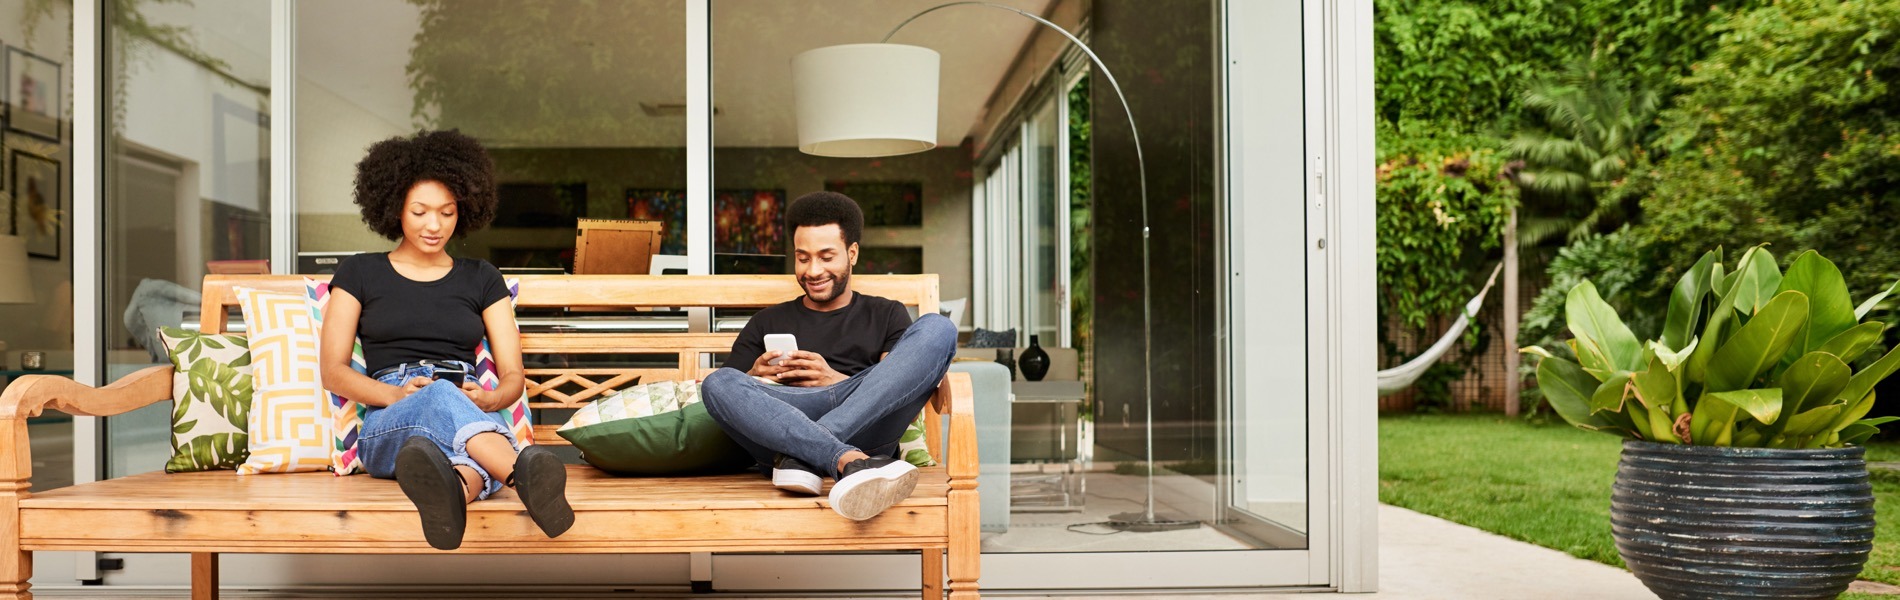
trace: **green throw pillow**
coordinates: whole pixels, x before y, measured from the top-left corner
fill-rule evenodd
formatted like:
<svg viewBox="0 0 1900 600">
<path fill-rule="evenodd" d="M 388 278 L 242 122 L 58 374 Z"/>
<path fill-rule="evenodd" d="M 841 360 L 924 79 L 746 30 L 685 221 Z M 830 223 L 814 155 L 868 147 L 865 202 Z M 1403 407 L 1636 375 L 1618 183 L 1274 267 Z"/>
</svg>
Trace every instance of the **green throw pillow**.
<svg viewBox="0 0 1900 600">
<path fill-rule="evenodd" d="M 174 408 L 171 421 L 173 455 L 164 468 L 170 473 L 234 469 L 248 458 L 248 417 L 253 395 L 251 356 L 246 338 L 233 335 L 207 335 L 179 328 L 165 327 L 158 330 L 174 368 L 173 387 Z"/>
<path fill-rule="evenodd" d="M 751 466 L 754 462 L 750 455 L 727 436 L 698 400 L 698 385 L 692 382 L 659 382 L 635 387 L 599 400 L 578 412 L 571 421 L 556 432 L 581 451 L 584 460 L 601 470 L 618 475 L 644 475 L 648 476 L 735 471 Z"/>
</svg>

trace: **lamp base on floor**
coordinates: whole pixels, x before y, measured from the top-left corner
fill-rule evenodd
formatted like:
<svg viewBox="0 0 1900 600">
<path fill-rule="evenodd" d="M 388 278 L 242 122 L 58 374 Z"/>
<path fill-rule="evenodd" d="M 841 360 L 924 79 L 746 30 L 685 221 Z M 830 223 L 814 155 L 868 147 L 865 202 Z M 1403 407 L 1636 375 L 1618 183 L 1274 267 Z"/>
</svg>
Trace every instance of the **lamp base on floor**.
<svg viewBox="0 0 1900 600">
<path fill-rule="evenodd" d="M 1140 532 L 1155 532 L 1193 529 L 1201 526 L 1199 521 L 1179 518 L 1174 516 L 1158 513 L 1151 515 L 1141 512 L 1130 512 L 1111 515 L 1104 526 L 1121 531 Z"/>
</svg>

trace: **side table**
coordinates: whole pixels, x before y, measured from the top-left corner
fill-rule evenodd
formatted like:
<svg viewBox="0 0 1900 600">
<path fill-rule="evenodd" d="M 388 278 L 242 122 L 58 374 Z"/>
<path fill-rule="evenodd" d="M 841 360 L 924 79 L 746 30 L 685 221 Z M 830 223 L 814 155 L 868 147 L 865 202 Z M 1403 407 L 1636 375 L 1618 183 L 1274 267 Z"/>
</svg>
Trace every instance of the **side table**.
<svg viewBox="0 0 1900 600">
<path fill-rule="evenodd" d="M 1082 509 L 1086 487 L 1086 458 L 1080 444 L 1080 408 L 1086 397 L 1086 389 L 1082 381 L 1012 381 L 1012 417 L 1011 454 L 1012 470 L 1010 503 L 1012 510 L 1046 510 L 1073 511 Z"/>
</svg>

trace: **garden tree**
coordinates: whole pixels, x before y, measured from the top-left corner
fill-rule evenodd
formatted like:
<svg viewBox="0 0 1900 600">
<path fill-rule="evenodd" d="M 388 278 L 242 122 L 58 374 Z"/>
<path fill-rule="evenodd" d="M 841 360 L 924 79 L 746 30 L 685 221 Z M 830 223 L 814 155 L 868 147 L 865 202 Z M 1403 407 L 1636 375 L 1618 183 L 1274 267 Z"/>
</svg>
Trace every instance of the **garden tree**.
<svg viewBox="0 0 1900 600">
<path fill-rule="evenodd" d="M 1573 242 L 1605 225 L 1628 222 L 1643 191 L 1642 179 L 1628 179 L 1629 168 L 1644 158 L 1643 144 L 1659 105 L 1659 95 L 1605 64 L 1583 61 L 1570 63 L 1560 75 L 1534 83 L 1522 96 L 1523 106 L 1537 112 L 1535 121 L 1506 142 L 1507 155 L 1526 162 L 1514 180 L 1523 191 L 1525 204 L 1538 209 L 1521 217 L 1517 234 L 1519 246 L 1534 247 L 1561 234 Z"/>
<path fill-rule="evenodd" d="M 1900 60 L 1900 3 L 1793 0 L 1748 11 L 1721 26 L 1721 45 L 1683 81 L 1685 92 L 1664 116 L 1666 159 L 1649 175 L 1657 189 L 1642 203 L 1647 223 L 1636 232 L 1662 256 L 1683 256 L 1715 244 L 1736 248 L 1761 241 L 1778 242 L 1787 256 L 1797 249 L 1814 249 L 1837 260 L 1855 297 L 1865 297 L 1900 274 L 1900 201 Z M 1678 273 L 1658 272 L 1658 281 L 1673 281 Z"/>
</svg>

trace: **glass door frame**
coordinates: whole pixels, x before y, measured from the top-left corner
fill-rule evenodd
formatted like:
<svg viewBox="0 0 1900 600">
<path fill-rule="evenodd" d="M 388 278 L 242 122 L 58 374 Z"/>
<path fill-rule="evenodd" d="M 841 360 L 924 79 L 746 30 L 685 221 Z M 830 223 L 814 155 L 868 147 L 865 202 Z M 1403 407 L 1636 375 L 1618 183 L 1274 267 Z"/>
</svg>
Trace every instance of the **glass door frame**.
<svg viewBox="0 0 1900 600">
<path fill-rule="evenodd" d="M 985 590 L 1065 590 L 1296 587 L 1376 591 L 1376 404 L 1373 400 L 1374 261 L 1371 3 L 1363 0 L 1302 0 L 1304 139 L 1311 160 L 1304 165 L 1310 246 L 1306 267 L 1310 312 L 1308 419 L 1309 542 L 1307 549 L 1215 552 L 991 554 L 983 556 Z M 75 376 L 85 383 L 103 385 L 103 336 L 105 329 L 103 222 L 106 94 L 104 0 L 74 2 L 74 75 L 75 335 Z M 914 554 L 875 555 L 734 555 L 692 556 L 693 579 L 708 578 L 724 591 L 833 589 L 914 590 L 921 571 Z M 273 269 L 288 273 L 295 250 L 294 29 L 292 0 L 272 0 L 272 109 L 278 120 L 271 133 Z M 1226 0 L 1218 4 L 1220 117 L 1219 175 L 1225 203 L 1251 201 L 1231 193 L 1251 169 L 1228 118 L 1250 87 L 1275 83 L 1253 79 L 1249 64 L 1240 60 L 1257 41 L 1245 33 L 1261 22 L 1248 1 Z M 688 196 L 710 199 L 713 177 L 710 0 L 686 0 Z M 75 422 L 75 482 L 97 480 L 101 462 L 98 419 L 81 417 Z M 710 236 L 691 236 L 689 273 L 710 273 Z M 710 201 L 688 205 L 688 230 L 709 230 Z M 91 556 L 80 555 L 73 575 L 80 580 L 99 578 Z M 1224 223 L 1229 249 L 1243 223 Z M 812 573 L 885 573 L 842 579 Z M 1246 266 L 1222 263 L 1225 273 Z M 1241 374 L 1223 365 L 1227 378 Z M 837 569 L 847 559 L 855 569 Z"/>
</svg>

